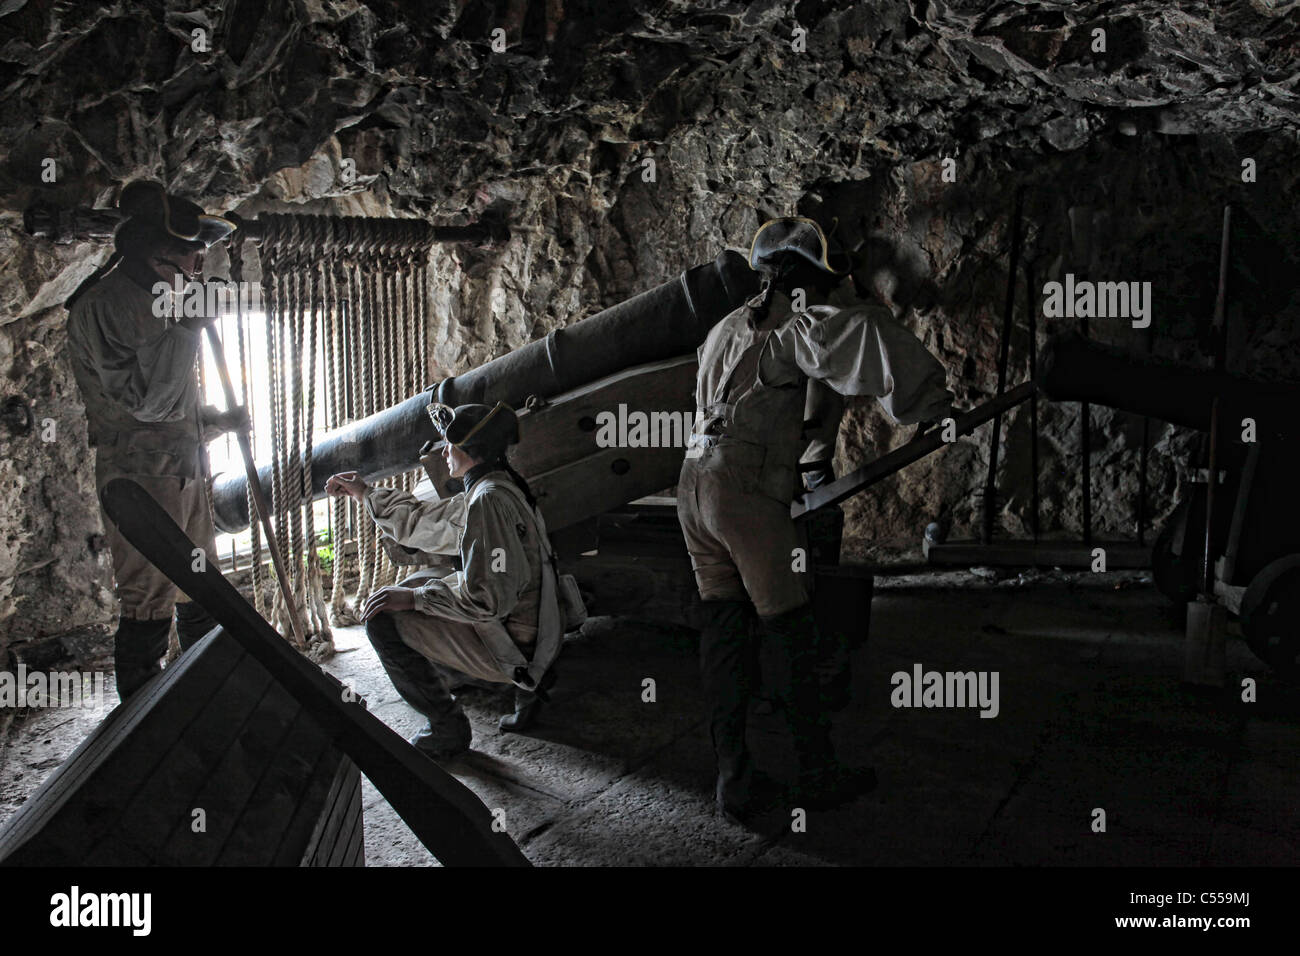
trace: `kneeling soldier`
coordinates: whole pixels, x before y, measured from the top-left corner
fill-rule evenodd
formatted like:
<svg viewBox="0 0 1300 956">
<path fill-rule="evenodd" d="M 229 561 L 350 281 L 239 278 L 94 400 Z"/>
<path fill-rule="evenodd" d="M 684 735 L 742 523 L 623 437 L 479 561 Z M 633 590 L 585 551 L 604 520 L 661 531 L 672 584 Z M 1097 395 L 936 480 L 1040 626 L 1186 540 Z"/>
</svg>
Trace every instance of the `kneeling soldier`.
<svg viewBox="0 0 1300 956">
<path fill-rule="evenodd" d="M 429 722 L 410 742 L 435 760 L 449 760 L 470 749 L 471 724 L 450 689 L 467 680 L 516 686 L 516 712 L 501 719 L 502 731 L 522 731 L 532 723 L 554 679 L 554 664 L 563 636 L 555 573 L 544 524 L 525 481 L 507 462 L 506 447 L 518 441 L 518 420 L 509 406 L 463 405 L 454 409 L 435 403 L 428 410 L 446 444 L 443 452 L 451 477 L 463 479 L 464 491 L 444 500 L 424 501 L 397 489 L 370 487 L 353 472 L 332 476 L 325 488 L 333 496 L 348 495 L 361 502 L 383 533 L 401 545 L 436 555 L 459 556 L 461 571 L 425 571 L 371 594 L 361 613 L 369 638 L 398 693 Z"/>
</svg>

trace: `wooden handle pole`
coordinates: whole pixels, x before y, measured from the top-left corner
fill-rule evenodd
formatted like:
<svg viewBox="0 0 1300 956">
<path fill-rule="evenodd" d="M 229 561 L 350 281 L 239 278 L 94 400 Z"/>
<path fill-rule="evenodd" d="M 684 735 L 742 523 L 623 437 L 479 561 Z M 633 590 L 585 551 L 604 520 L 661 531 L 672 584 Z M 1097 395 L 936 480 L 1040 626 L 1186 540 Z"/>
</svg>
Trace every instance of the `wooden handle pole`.
<svg viewBox="0 0 1300 956">
<path fill-rule="evenodd" d="M 250 422 L 236 430 L 238 441 L 245 466 L 248 484 L 255 509 L 270 551 L 272 564 L 288 613 L 291 628 L 298 646 L 306 647 L 305 632 L 293 594 L 289 579 L 281 559 L 281 554 L 270 520 L 270 509 L 260 482 L 251 447 L 249 435 Z M 214 325 L 209 323 L 206 327 L 209 343 L 213 352 L 226 400 L 227 408 L 232 410 L 238 407 L 223 347 Z"/>
</svg>

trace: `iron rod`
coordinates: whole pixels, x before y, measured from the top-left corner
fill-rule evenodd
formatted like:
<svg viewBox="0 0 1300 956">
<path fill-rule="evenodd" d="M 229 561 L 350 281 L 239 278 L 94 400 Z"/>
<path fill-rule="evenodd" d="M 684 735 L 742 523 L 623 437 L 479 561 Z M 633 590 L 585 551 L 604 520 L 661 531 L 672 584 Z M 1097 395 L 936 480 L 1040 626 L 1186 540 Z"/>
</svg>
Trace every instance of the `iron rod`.
<svg viewBox="0 0 1300 956">
<path fill-rule="evenodd" d="M 1004 393 L 1010 349 L 1010 341 L 1014 308 L 1014 294 L 1020 254 L 1021 234 L 1022 188 L 1016 187 L 1012 215 L 1012 231 L 1008 272 L 997 374 L 997 397 Z M 992 540 L 996 507 L 996 472 L 999 454 L 1002 423 L 1001 412 L 995 415 L 989 439 L 989 460 L 984 492 L 982 535 L 982 543 L 989 544 Z"/>
</svg>

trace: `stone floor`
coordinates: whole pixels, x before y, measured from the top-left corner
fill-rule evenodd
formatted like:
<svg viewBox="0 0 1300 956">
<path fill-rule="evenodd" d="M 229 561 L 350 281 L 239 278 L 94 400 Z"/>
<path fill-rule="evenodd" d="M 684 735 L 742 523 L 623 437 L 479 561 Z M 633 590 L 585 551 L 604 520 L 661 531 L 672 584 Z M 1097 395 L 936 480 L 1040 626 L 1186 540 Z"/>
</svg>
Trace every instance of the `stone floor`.
<svg viewBox="0 0 1300 956">
<path fill-rule="evenodd" d="M 491 808 L 505 810 L 507 827 L 530 859 L 538 865 L 1155 865 L 1263 865 L 1300 863 L 1300 693 L 1270 677 L 1239 640 L 1229 643 L 1230 688 L 1222 692 L 1196 692 L 1180 684 L 1182 638 L 1163 601 L 1139 575 L 1009 575 L 985 572 L 981 576 L 922 575 L 880 580 L 869 640 L 855 658 L 855 700 L 837 720 L 836 738 L 842 760 L 876 765 L 880 790 L 838 811 L 807 814 L 805 829 L 797 833 L 789 807 L 772 812 L 751 831 L 732 826 L 709 812 L 712 768 L 692 632 L 611 618 L 595 619 L 566 648 L 553 703 L 530 736 L 499 735 L 495 720 L 508 709 L 506 697 L 469 689 L 462 695 L 475 726 L 474 753 L 448 767 Z M 11 813 L 102 714 L 48 711 L 15 725 L 0 758 L 0 819 Z M 1000 712 L 983 720 L 974 709 L 907 709 L 891 707 L 891 675 L 920 663 L 926 671 L 998 671 Z M 326 668 L 365 695 L 373 712 L 405 736 L 420 720 L 396 695 L 358 628 L 336 634 L 340 652 Z M 367 781 L 365 838 L 368 865 L 423 865 L 435 862 Z M 760 760 L 779 774 L 792 757 L 779 717 L 756 718 L 751 735 Z M 1240 680 L 1248 675 L 1258 680 L 1258 703 L 1241 702 Z M 644 679 L 655 681 L 655 702 L 643 702 Z M 1096 809 L 1105 810 L 1105 832 L 1093 832 Z"/>
</svg>

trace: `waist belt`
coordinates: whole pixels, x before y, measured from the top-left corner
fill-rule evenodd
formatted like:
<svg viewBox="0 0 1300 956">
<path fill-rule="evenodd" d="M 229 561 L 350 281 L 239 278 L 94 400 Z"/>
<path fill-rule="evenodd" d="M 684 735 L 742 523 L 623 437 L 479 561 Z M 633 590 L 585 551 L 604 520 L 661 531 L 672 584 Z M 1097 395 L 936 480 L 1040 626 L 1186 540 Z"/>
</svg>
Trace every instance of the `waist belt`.
<svg viewBox="0 0 1300 956">
<path fill-rule="evenodd" d="M 191 422 L 186 421 L 171 427 L 152 427 L 130 428 L 123 430 L 102 429 L 91 431 L 91 443 L 104 449 L 119 448 L 123 450 L 147 450 L 170 451 L 179 446 L 197 447 L 202 444 L 200 435 Z"/>
</svg>

